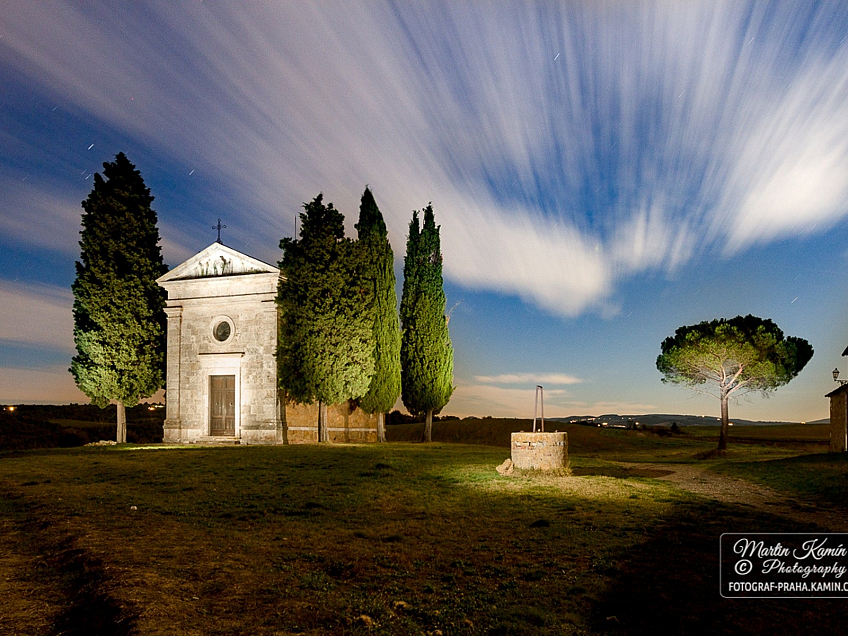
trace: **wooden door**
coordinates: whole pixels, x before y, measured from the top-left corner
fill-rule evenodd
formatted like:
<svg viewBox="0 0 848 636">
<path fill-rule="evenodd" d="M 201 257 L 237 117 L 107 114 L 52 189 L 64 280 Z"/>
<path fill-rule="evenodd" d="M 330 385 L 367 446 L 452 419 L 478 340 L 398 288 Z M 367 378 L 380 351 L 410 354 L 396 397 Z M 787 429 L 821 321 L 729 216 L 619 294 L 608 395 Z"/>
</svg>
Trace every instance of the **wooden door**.
<svg viewBox="0 0 848 636">
<path fill-rule="evenodd" d="M 210 436 L 233 436 L 235 432 L 235 375 L 215 375 L 210 377 Z"/>
</svg>

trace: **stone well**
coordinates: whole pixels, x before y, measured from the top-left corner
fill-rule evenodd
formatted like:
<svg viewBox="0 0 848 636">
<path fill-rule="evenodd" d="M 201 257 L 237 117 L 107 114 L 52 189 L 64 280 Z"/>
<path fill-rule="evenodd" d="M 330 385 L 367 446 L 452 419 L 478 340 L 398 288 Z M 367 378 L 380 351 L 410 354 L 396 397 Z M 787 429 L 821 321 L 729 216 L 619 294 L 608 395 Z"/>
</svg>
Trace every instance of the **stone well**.
<svg viewBox="0 0 848 636">
<path fill-rule="evenodd" d="M 513 432 L 511 436 L 511 458 L 515 467 L 521 469 L 551 470 L 565 468 L 568 464 L 567 441 L 567 432 Z"/>
</svg>

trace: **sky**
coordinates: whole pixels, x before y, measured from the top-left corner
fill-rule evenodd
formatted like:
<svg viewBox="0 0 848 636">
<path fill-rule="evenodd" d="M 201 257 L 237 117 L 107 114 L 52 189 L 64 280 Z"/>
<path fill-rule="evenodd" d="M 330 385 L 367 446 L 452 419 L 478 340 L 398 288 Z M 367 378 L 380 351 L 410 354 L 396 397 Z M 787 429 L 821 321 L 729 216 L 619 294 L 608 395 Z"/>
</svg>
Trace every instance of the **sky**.
<svg viewBox="0 0 848 636">
<path fill-rule="evenodd" d="M 319 192 L 345 214 L 348 236 L 354 236 L 360 195 L 368 184 L 386 220 L 400 275 L 410 215 L 431 202 L 440 227 L 456 389 L 443 414 L 532 417 L 536 383 L 544 386 L 546 416 L 660 413 L 718 416 L 718 400 L 663 383 L 655 364 L 662 340 L 683 325 L 748 313 L 774 320 L 786 334 L 810 340 L 816 355 L 797 378 L 765 399 L 756 395 L 731 407 L 731 418 L 808 421 L 828 416 L 833 367 L 848 375 L 848 283 L 848 6 L 843 2 L 606 2 L 502 1 L 225 2 L 214 0 L 110 1 L 9 0 L 0 18 L 0 402 L 87 402 L 67 372 L 73 352 L 71 305 L 83 201 L 104 163 L 123 151 L 140 171 L 155 198 L 165 262 L 172 268 L 213 242 L 220 217 L 223 243 L 269 263 L 280 260 L 279 239 L 294 234 L 296 214 Z"/>
</svg>

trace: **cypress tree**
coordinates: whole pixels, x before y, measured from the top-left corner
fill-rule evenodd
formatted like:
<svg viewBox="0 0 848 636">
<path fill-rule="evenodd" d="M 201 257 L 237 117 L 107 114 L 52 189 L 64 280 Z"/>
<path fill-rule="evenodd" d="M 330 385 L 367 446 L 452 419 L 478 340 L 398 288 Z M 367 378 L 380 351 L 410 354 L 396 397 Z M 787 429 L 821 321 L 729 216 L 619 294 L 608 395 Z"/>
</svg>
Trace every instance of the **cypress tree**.
<svg viewBox="0 0 848 636">
<path fill-rule="evenodd" d="M 373 294 L 371 287 L 364 281 L 364 259 L 358 244 L 344 237 L 343 215 L 334 208 L 332 203 L 323 205 L 323 195 L 319 194 L 311 203 L 304 203 L 299 240 L 287 237 L 282 240 L 283 257 L 279 264 L 282 274 L 277 300 L 280 311 L 280 336 L 278 346 L 279 382 L 289 398 L 300 403 L 319 403 L 319 442 L 329 441 L 326 419 L 326 406 L 362 396 L 368 389 L 374 367 L 374 347 L 371 314 L 362 308 L 371 306 Z"/>
<path fill-rule="evenodd" d="M 378 413 L 378 441 L 385 442 L 385 413 L 391 410 L 401 392 L 400 357 L 400 333 L 397 309 L 396 280 L 394 272 L 394 256 L 387 234 L 387 229 L 382 215 L 369 188 L 366 187 L 361 199 L 359 221 L 356 225 L 360 247 L 365 259 L 367 279 L 373 290 L 373 305 L 374 373 L 368 390 L 358 403 L 366 413 Z"/>
<path fill-rule="evenodd" d="M 400 307 L 400 315 L 402 338 L 402 350 L 403 352 L 404 332 L 411 319 L 413 299 L 418 297 L 418 271 L 419 259 L 418 254 L 421 232 L 418 211 L 413 211 L 412 219 L 410 223 L 403 273 L 404 277 Z M 405 365 L 401 353 L 402 374 L 403 378 Z"/>
<path fill-rule="evenodd" d="M 168 270 L 161 256 L 156 212 L 150 207 L 153 199 L 139 172 L 123 153 L 118 153 L 114 162 L 103 164 L 103 176 L 95 173 L 93 189 L 83 203 L 80 261 L 76 262 L 76 279 L 72 286 L 74 297 L 74 338 L 77 351 L 70 368 L 77 385 L 101 409 L 114 400 L 118 407 L 116 441 L 122 443 L 126 441 L 125 406 L 135 406 L 141 398 L 148 397 L 164 385 L 165 357 L 165 291 L 155 281 Z"/>
<path fill-rule="evenodd" d="M 440 249 L 439 228 L 435 224 L 432 206 L 428 205 L 424 210 L 424 226 L 420 230 L 418 213 L 414 211 L 410 227 L 404 269 L 404 282 L 401 306 L 402 340 L 401 348 L 402 398 L 405 407 L 415 416 L 425 415 L 424 441 L 432 441 L 432 417 L 447 404 L 452 393 L 453 352 L 448 329 L 448 318 L 445 314 L 446 298 L 443 290 L 442 257 Z"/>
</svg>

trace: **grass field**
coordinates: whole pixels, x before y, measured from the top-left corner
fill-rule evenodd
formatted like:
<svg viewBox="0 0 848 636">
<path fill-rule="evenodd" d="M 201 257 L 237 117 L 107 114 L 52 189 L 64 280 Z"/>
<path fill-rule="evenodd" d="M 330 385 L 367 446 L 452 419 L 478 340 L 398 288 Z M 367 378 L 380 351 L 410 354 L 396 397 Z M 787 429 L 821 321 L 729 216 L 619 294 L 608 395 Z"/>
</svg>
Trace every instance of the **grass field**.
<svg viewBox="0 0 848 636">
<path fill-rule="evenodd" d="M 602 457 L 606 459 L 626 461 L 639 461 L 690 462 L 695 454 L 714 449 L 717 444 L 719 428 L 715 426 L 683 426 L 678 434 L 671 434 L 668 428 L 639 431 L 547 422 L 547 430 L 567 431 L 570 453 L 580 457 Z M 730 437 L 730 458 L 751 456 L 746 449 L 755 445 L 757 459 L 795 456 L 799 453 L 822 453 L 827 451 L 829 430 L 827 425 L 812 424 L 779 426 L 741 426 L 731 428 Z M 532 420 L 485 418 L 487 419 L 449 420 L 437 423 L 433 430 L 434 442 L 465 443 L 502 447 L 508 453 L 511 431 L 532 430 Z M 386 427 L 388 441 L 416 442 L 422 439 L 423 425 L 419 423 Z"/>
<path fill-rule="evenodd" d="M 693 462 L 692 456 L 715 445 L 716 428 L 669 437 L 588 427 L 568 427 L 573 475 L 500 477 L 493 468 L 509 455 L 507 447 L 481 444 L 479 437 L 501 435 L 497 421 L 480 420 L 464 431 L 475 445 L 453 443 L 269 447 L 171 448 L 155 445 L 21 451 L 0 455 L 0 598 L 0 633 L 31 634 L 611 634 L 831 634 L 848 632 L 843 600 L 765 601 L 720 599 L 718 584 L 718 536 L 724 531 L 799 531 L 816 529 L 749 509 L 701 499 L 643 473 L 623 470 L 617 462 Z M 809 431 L 772 428 L 773 436 L 760 438 L 734 430 L 738 444 L 727 461 L 710 463 L 715 469 L 826 499 L 842 496 L 841 486 L 828 489 L 827 483 L 844 482 L 848 465 L 842 458 L 819 454 L 821 442 Z M 436 425 L 437 439 L 458 434 L 443 422 Z M 389 427 L 394 438 L 406 433 L 404 427 Z"/>
</svg>

